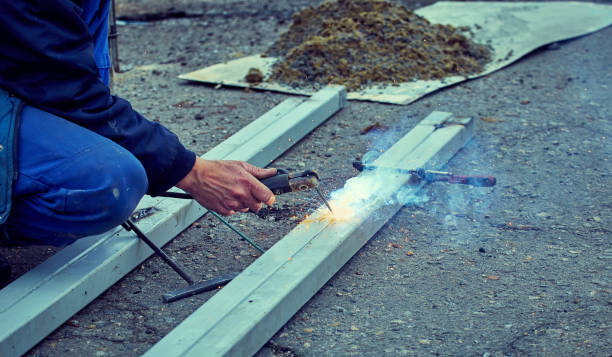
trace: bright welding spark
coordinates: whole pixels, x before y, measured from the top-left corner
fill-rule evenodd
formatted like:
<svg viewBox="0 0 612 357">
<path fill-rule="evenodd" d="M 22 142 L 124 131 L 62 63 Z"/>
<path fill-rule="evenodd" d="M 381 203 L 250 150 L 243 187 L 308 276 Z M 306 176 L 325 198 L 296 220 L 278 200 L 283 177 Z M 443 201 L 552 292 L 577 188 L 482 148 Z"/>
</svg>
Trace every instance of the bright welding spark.
<svg viewBox="0 0 612 357">
<path fill-rule="evenodd" d="M 332 214 L 326 207 L 322 207 L 318 210 L 311 216 L 307 216 L 305 220 L 302 223 L 306 224 L 311 223 L 320 223 L 324 222 L 333 223 L 337 223 L 354 221 L 357 215 L 357 212 L 355 208 L 347 202 L 340 201 L 336 200 L 329 201 L 329 203 L 333 210 Z"/>
<path fill-rule="evenodd" d="M 379 195 L 384 191 L 385 186 L 382 180 L 371 172 L 370 173 L 358 176 L 350 179 L 346 182 L 344 187 L 331 193 L 331 197 L 329 203 L 333 210 L 333 215 L 324 205 L 301 223 L 320 223 L 324 222 L 333 223 L 343 223 L 356 221 L 360 215 L 364 213 L 364 208 L 371 204 L 374 198 Z"/>
</svg>

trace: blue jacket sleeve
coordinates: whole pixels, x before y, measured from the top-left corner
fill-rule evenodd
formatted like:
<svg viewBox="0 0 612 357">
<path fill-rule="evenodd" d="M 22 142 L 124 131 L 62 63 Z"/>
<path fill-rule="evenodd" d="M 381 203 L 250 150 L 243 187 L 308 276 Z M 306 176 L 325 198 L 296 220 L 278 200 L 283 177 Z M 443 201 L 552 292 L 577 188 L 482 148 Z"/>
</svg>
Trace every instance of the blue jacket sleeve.
<svg viewBox="0 0 612 357">
<path fill-rule="evenodd" d="M 70 0 L 36 0 L 28 1 L 0 0 L 0 86 L 33 105 L 91 130 L 114 141 L 134 154 L 144 166 L 149 182 L 148 194 L 162 193 L 174 185 L 189 172 L 195 161 L 195 154 L 185 148 L 174 134 L 160 124 L 149 121 L 134 110 L 126 100 L 111 95 L 109 89 L 99 78 L 94 56 L 93 40 L 86 25 L 81 18 L 81 8 Z"/>
</svg>

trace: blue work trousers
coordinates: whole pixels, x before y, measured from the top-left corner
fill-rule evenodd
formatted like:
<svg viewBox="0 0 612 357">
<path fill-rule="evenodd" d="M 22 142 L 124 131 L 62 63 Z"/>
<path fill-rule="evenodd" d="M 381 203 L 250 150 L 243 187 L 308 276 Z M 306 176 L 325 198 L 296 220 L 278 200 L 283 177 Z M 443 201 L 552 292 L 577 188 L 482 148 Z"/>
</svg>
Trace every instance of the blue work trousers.
<svg viewBox="0 0 612 357">
<path fill-rule="evenodd" d="M 11 213 L 3 228 L 5 233 L 2 238 L 5 244 L 33 244 L 64 245 L 84 236 L 101 233 L 112 228 L 127 219 L 147 190 L 148 182 L 144 168 L 135 156 L 117 144 L 89 130 L 40 109 L 27 105 L 23 109 L 18 139 L 18 178 L 13 187 L 13 203 Z M 88 24 L 95 46 L 95 60 L 98 65 L 101 80 L 108 84 L 110 63 L 108 52 L 108 14 L 110 1 L 89 0 L 84 3 L 82 17 Z"/>
</svg>

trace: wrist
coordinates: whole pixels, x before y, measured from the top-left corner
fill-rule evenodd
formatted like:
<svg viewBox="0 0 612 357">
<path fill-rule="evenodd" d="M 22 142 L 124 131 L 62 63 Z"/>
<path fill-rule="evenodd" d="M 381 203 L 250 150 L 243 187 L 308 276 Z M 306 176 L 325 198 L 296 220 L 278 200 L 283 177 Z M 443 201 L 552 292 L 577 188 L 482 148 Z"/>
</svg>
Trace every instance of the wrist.
<svg viewBox="0 0 612 357">
<path fill-rule="evenodd" d="M 188 192 L 192 192 L 194 188 L 198 186 L 199 179 L 198 176 L 198 172 L 197 167 L 202 165 L 204 160 L 198 157 L 197 156 L 193 166 L 186 176 L 178 182 L 175 186 L 183 190 Z"/>
</svg>

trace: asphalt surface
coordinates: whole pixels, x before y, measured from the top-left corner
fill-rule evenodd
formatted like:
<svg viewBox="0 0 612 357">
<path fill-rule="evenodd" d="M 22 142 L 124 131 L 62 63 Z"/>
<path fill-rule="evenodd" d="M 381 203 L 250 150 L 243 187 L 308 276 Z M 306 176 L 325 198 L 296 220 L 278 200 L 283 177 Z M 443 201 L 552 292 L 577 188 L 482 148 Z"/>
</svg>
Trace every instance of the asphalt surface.
<svg viewBox="0 0 612 357">
<path fill-rule="evenodd" d="M 407 107 L 354 101 L 276 161 L 273 166 L 294 169 L 314 168 L 320 172 L 326 193 L 341 186 L 345 180 L 357 174 L 350 162 L 382 142 L 391 143 L 435 109 L 476 119 L 476 137 L 449 162 L 448 168 L 458 173 L 477 173 L 495 175 L 499 184 L 491 189 L 438 183 L 427 186 L 418 200 L 405 206 L 258 352 L 257 356 L 387 356 L 410 355 L 495 356 L 561 356 L 574 355 L 607 356 L 612 354 L 611 238 L 612 212 L 610 177 L 612 97 L 612 27 L 593 34 L 542 48 L 499 72 L 436 92 Z M 226 14 L 121 26 L 121 66 L 129 71 L 116 75 L 114 91 L 130 100 L 136 109 L 172 128 L 191 149 L 201 154 L 287 97 L 283 94 L 227 89 L 184 83 L 176 75 L 267 48 L 289 24 L 281 12 L 233 16 L 229 6 Z M 207 300 L 214 292 L 169 304 L 161 303 L 160 294 L 181 286 L 183 282 L 156 257 L 142 264 L 33 349 L 27 356 L 135 356 L 143 353 Z M 256 258 L 256 252 L 212 218 L 205 216 L 166 247 L 167 251 L 198 276 L 207 278 L 243 269 Z M 256 215 L 237 215 L 230 220 L 266 249 L 281 238 L 311 210 L 321 205 L 314 193 L 280 195 L 274 207 Z M 54 251 L 43 246 L 37 250 L 1 249 L 20 274 Z M 390 130 L 362 136 L 359 132 L 376 121 Z"/>
</svg>

